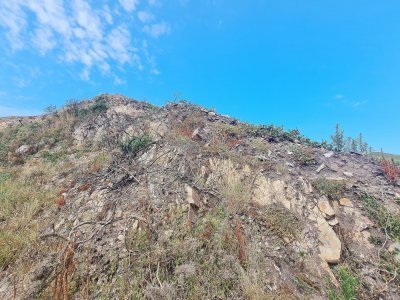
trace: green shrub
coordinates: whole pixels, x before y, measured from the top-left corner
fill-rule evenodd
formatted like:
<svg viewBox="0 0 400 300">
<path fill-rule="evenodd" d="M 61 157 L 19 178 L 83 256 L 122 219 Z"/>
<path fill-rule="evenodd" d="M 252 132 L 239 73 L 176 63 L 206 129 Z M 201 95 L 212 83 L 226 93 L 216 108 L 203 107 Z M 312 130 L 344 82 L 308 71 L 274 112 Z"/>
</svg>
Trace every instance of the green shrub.
<svg viewBox="0 0 400 300">
<path fill-rule="evenodd" d="M 346 186 L 344 182 L 340 180 L 332 180 L 324 178 L 318 178 L 312 182 L 312 185 L 317 191 L 333 200 L 337 200 L 342 197 L 346 189 Z"/>
<path fill-rule="evenodd" d="M 128 138 L 127 138 L 123 140 L 119 143 L 119 147 L 122 151 L 125 154 L 136 155 L 141 151 L 145 149 L 150 146 L 153 142 L 152 138 L 149 135 L 145 134 L 138 137 Z"/>
<path fill-rule="evenodd" d="M 88 108 L 94 114 L 98 114 L 107 110 L 108 108 L 108 104 L 107 106 L 106 100 L 100 97 L 96 99 L 94 104 Z"/>
</svg>

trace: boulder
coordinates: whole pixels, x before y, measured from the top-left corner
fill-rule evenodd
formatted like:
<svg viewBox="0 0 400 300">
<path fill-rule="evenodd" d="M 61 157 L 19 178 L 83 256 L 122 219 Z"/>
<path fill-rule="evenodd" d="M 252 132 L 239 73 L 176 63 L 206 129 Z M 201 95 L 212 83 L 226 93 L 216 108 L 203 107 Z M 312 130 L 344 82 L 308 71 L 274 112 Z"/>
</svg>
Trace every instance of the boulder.
<svg viewBox="0 0 400 300">
<path fill-rule="evenodd" d="M 36 152 L 36 147 L 32 145 L 22 145 L 14 152 L 17 154 L 23 156 L 25 156 L 33 154 Z"/>
</svg>

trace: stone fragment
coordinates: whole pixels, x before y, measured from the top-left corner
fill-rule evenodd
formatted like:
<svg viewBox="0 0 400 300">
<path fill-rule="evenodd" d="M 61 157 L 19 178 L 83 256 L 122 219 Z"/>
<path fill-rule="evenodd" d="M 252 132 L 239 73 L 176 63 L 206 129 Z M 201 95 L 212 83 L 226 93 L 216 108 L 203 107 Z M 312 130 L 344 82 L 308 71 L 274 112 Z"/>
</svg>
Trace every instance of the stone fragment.
<svg viewBox="0 0 400 300">
<path fill-rule="evenodd" d="M 32 145 L 22 145 L 17 150 L 16 148 L 15 153 L 19 155 L 25 156 L 33 154 L 37 151 L 37 147 L 36 147 Z"/>
<path fill-rule="evenodd" d="M 320 173 L 326 166 L 325 164 L 322 164 L 317 168 L 316 173 Z"/>
<path fill-rule="evenodd" d="M 326 197 L 322 197 L 318 202 L 318 207 L 319 209 L 326 219 L 331 219 L 335 214 L 335 213 L 329 202 L 329 201 Z"/>
<path fill-rule="evenodd" d="M 353 173 L 351 172 L 343 172 L 344 175 L 348 177 L 353 177 Z"/>
<path fill-rule="evenodd" d="M 187 202 L 191 205 L 193 205 L 198 208 L 199 206 L 200 208 L 200 197 L 197 190 L 194 188 L 186 184 L 185 187 L 185 188 L 187 195 Z"/>
<path fill-rule="evenodd" d="M 193 132 L 191 138 L 193 139 L 191 140 L 200 141 L 205 140 L 203 136 L 202 136 L 200 132 L 200 128 L 196 128 Z"/>
<path fill-rule="evenodd" d="M 351 201 L 349 200 L 351 199 L 346 198 L 342 198 L 339 200 L 339 204 L 342 206 L 353 207 L 353 205 Z"/>
</svg>

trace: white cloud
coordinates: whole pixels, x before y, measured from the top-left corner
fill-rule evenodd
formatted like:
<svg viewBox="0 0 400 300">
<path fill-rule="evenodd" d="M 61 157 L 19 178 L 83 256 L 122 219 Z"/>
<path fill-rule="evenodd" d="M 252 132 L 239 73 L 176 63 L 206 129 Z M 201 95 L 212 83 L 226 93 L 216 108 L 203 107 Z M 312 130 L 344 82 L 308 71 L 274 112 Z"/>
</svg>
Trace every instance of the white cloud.
<svg viewBox="0 0 400 300">
<path fill-rule="evenodd" d="M 130 13 L 136 10 L 139 3 L 139 0 L 118 0 L 123 9 L 122 13 L 114 6 L 109 6 L 107 1 L 98 7 L 94 7 L 90 1 L 86 0 L 22 0 L 0 1 L 0 27 L 7 29 L 3 32 L 9 46 L 13 51 L 29 49 L 45 55 L 51 52 L 57 56 L 59 62 L 81 65 L 82 69 L 80 76 L 83 80 L 89 80 L 93 68 L 98 68 L 102 74 L 108 74 L 115 78 L 115 69 L 119 70 L 126 65 L 135 66 L 139 71 L 145 68 L 142 56 L 148 56 L 148 49 L 140 48 L 145 37 L 144 32 L 156 38 L 171 31 L 167 22 L 157 22 L 143 26 L 141 23 L 147 23 L 156 19 L 151 11 L 144 10 L 137 12 L 137 19 L 130 18 Z M 148 67 L 150 73 L 155 68 L 153 64 Z M 111 68 L 116 64 L 116 68 Z"/>
<path fill-rule="evenodd" d="M 150 13 L 146 11 L 139 11 L 137 15 L 138 15 L 139 20 L 144 23 L 146 23 L 153 20 L 154 18 L 154 16 Z"/>
<path fill-rule="evenodd" d="M 119 2 L 124 9 L 128 12 L 131 12 L 135 10 L 137 5 L 139 1 L 137 0 L 119 0 Z"/>
<path fill-rule="evenodd" d="M 354 101 L 351 103 L 352 107 L 356 108 L 361 106 L 367 103 L 367 101 L 363 100 L 365 101 Z"/>
<path fill-rule="evenodd" d="M 340 94 L 338 94 L 333 97 L 333 98 L 337 100 L 340 100 L 344 98 L 344 95 Z"/>
<path fill-rule="evenodd" d="M 170 29 L 170 27 L 168 23 L 164 22 L 160 22 L 160 23 L 153 24 L 151 25 L 147 25 L 144 27 L 144 31 L 152 36 L 156 38 L 164 34 L 165 34 L 169 33 Z"/>
</svg>

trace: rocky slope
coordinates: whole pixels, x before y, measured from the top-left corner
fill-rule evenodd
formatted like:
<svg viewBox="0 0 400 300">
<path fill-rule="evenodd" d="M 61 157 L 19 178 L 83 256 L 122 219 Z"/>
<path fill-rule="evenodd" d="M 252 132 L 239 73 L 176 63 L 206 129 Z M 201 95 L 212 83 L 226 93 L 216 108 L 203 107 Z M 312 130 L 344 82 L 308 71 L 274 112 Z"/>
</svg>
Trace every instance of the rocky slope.
<svg viewBox="0 0 400 300">
<path fill-rule="evenodd" d="M 4 299 L 368 299 L 399 299 L 400 245 L 400 182 L 388 182 L 375 159 L 356 154 L 337 154 L 301 136 L 296 130 L 288 132 L 273 126 L 254 126 L 194 105 L 183 103 L 171 103 L 161 108 L 118 95 L 101 95 L 90 101 L 68 103 L 62 110 L 42 116 L 0 119 L 0 296 Z"/>
</svg>

